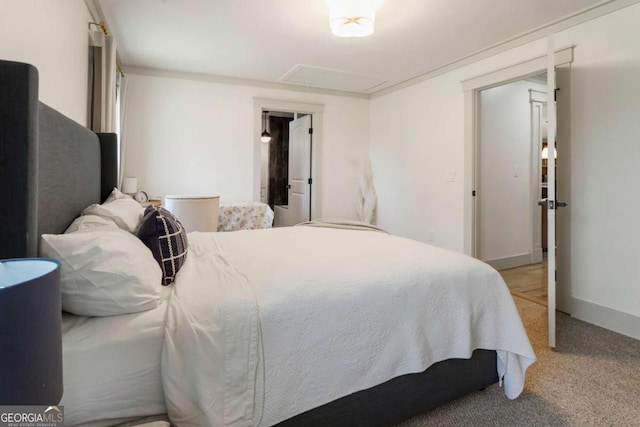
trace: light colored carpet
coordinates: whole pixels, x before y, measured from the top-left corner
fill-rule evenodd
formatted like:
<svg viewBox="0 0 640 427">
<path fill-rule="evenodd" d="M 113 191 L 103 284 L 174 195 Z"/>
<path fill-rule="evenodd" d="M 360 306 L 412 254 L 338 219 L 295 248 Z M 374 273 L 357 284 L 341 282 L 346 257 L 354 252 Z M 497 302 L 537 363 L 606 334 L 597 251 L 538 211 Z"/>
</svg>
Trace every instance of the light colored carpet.
<svg viewBox="0 0 640 427">
<path fill-rule="evenodd" d="M 615 333 L 558 313 L 557 324 L 557 349 L 552 351 L 547 344 L 547 307 L 514 297 L 538 360 L 527 372 L 525 390 L 518 399 L 511 401 L 505 397 L 502 389 L 497 385 L 467 396 L 403 423 L 397 427 L 448 426 L 640 426 L 640 341 Z"/>
</svg>

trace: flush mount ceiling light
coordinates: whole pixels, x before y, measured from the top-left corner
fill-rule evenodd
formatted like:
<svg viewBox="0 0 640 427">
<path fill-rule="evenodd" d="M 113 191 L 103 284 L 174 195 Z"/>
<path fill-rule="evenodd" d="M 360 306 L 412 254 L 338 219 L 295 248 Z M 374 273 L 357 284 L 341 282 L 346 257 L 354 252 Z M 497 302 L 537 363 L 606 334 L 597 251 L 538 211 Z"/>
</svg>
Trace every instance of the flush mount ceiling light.
<svg viewBox="0 0 640 427">
<path fill-rule="evenodd" d="M 270 134 L 267 130 L 267 125 L 266 118 L 268 111 L 263 111 L 263 126 L 264 130 L 261 135 L 261 141 L 266 143 L 270 142 L 271 138 Z"/>
<path fill-rule="evenodd" d="M 330 13 L 330 26 L 333 34 L 340 37 L 365 37 L 370 35 L 374 32 L 375 18 L 375 0 L 328 0 L 328 5 Z"/>
</svg>

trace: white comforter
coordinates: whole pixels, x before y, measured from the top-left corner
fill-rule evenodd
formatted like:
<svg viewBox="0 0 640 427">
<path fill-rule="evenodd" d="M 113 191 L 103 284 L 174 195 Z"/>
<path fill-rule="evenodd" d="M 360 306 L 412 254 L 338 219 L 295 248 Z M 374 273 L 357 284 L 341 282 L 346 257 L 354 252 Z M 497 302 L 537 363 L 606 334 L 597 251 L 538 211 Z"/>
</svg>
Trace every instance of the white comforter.
<svg viewBox="0 0 640 427">
<path fill-rule="evenodd" d="M 498 351 L 498 371 L 508 398 L 517 398 L 524 386 L 524 371 L 536 359 L 512 299 L 500 275 L 486 264 L 458 253 L 377 232 L 294 227 L 268 230 L 189 234 L 189 257 L 179 274 L 170 303 L 162 359 L 163 382 L 170 418 L 177 426 L 268 426 L 361 389 L 366 389 L 403 374 L 421 372 L 434 363 L 451 358 L 469 358 L 474 349 L 493 349 Z"/>
</svg>

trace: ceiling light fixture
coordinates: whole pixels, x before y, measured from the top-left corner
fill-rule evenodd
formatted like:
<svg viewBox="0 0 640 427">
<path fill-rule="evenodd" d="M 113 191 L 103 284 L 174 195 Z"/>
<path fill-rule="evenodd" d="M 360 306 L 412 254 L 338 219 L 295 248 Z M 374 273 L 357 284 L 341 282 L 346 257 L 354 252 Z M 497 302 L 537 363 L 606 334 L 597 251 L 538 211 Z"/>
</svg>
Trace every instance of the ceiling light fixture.
<svg viewBox="0 0 640 427">
<path fill-rule="evenodd" d="M 261 141 L 266 143 L 270 142 L 271 138 L 270 134 L 267 130 L 267 124 L 266 119 L 268 111 L 263 111 L 263 126 L 264 130 L 261 135 Z"/>
<path fill-rule="evenodd" d="M 375 0 L 328 0 L 328 4 L 330 12 L 330 26 L 333 34 L 340 37 L 365 37 L 370 35 L 374 32 L 375 20 Z"/>
</svg>

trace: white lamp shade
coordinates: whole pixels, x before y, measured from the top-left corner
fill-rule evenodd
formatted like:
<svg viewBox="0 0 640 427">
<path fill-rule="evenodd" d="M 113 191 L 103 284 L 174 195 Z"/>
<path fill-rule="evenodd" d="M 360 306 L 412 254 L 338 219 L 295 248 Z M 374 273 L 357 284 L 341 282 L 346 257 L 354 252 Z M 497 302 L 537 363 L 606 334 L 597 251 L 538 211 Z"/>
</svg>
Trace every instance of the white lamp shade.
<svg viewBox="0 0 640 427">
<path fill-rule="evenodd" d="M 213 232 L 217 231 L 219 211 L 219 196 L 165 196 L 164 201 L 164 207 L 174 215 L 178 219 L 185 229 L 187 233 L 192 231 Z"/>
<path fill-rule="evenodd" d="M 123 180 L 122 187 L 121 191 L 126 194 L 133 194 L 137 193 L 137 186 L 138 186 L 136 177 L 124 177 Z"/>
<path fill-rule="evenodd" d="M 370 35 L 374 32 L 375 22 L 375 4 L 374 0 L 329 0 L 330 18 L 330 26 L 333 34 L 340 37 L 365 37 Z"/>
</svg>

